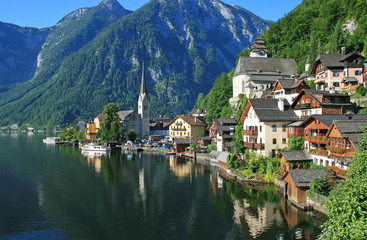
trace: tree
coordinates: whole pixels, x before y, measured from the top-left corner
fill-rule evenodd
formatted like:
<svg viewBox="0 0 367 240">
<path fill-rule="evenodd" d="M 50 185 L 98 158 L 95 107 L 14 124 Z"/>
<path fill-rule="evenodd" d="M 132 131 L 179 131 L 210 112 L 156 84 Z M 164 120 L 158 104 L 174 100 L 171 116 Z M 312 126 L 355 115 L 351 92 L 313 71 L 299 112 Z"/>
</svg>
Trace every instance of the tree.
<svg viewBox="0 0 367 240">
<path fill-rule="evenodd" d="M 298 137 L 293 137 L 289 138 L 288 145 L 288 150 L 303 150 L 304 148 L 304 137 L 300 136 Z"/>
<path fill-rule="evenodd" d="M 103 111 L 103 121 L 101 125 L 101 129 L 98 131 L 97 135 L 104 141 L 123 141 L 124 137 L 124 127 L 120 120 L 119 115 L 118 117 L 117 113 L 120 109 L 113 103 L 108 103 L 110 104 L 106 105 Z"/>
<path fill-rule="evenodd" d="M 128 139 L 133 142 L 134 141 L 136 140 L 137 136 L 136 131 L 135 133 L 134 129 L 131 129 L 128 134 Z"/>
<path fill-rule="evenodd" d="M 236 153 L 244 153 L 245 150 L 243 138 L 243 124 L 238 124 L 235 129 L 235 134 L 233 140 L 232 140 L 234 144 L 234 149 Z"/>
<path fill-rule="evenodd" d="M 339 184 L 331 193 L 330 199 L 326 202 L 326 206 L 329 213 L 328 215 L 329 219 L 324 223 L 323 228 L 322 237 L 325 239 L 367 239 L 367 141 L 366 136 L 360 143 L 360 151 L 356 153 L 356 157 L 352 161 L 347 174 L 348 179 Z"/>
</svg>

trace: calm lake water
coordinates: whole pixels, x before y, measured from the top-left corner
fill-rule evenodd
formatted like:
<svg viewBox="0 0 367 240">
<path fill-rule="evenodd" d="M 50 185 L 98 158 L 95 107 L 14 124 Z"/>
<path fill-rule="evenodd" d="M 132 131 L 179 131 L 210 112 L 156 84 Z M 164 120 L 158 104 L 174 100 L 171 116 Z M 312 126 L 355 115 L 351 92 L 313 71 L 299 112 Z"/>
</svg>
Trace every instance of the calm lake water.
<svg viewBox="0 0 367 240">
<path fill-rule="evenodd" d="M 320 226 L 325 220 L 325 216 L 301 211 L 284 201 L 278 189 L 274 185 L 254 184 L 241 184 L 224 180 L 216 167 L 205 163 L 192 163 L 185 160 L 154 153 L 140 153 L 130 155 L 118 152 L 102 156 L 82 156 L 80 150 L 72 147 L 48 145 L 41 143 L 46 136 L 41 134 L 1 134 L 0 142 L 0 239 L 201 239 L 314 239 L 320 231 Z"/>
</svg>

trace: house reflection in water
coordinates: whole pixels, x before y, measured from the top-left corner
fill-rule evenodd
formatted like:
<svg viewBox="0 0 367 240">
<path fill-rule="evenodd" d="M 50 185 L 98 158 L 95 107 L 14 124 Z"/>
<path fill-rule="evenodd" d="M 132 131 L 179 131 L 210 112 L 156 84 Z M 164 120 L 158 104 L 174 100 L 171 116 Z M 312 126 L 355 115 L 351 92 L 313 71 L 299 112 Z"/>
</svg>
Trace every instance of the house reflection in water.
<svg viewBox="0 0 367 240">
<path fill-rule="evenodd" d="M 191 183 L 194 177 L 196 178 L 199 175 L 203 175 L 204 173 L 204 166 L 200 165 L 195 165 L 195 167 L 192 166 L 194 166 L 192 162 L 184 158 L 182 158 L 174 156 L 169 156 L 169 166 L 174 175 L 178 177 L 180 181 L 184 181 L 187 178 L 189 178 Z"/>
</svg>

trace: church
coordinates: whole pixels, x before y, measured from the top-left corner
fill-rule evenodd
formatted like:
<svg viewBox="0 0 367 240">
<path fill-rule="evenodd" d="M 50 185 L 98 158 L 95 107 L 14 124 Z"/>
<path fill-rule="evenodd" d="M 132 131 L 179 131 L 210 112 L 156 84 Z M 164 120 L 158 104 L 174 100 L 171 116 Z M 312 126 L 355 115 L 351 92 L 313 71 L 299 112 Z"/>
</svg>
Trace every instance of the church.
<svg viewBox="0 0 367 240">
<path fill-rule="evenodd" d="M 143 63 L 141 83 L 140 91 L 138 101 L 138 113 L 134 110 L 125 110 L 117 112 L 117 114 L 124 125 L 125 129 L 125 136 L 127 137 L 128 132 L 132 129 L 134 130 L 139 138 L 145 139 L 149 137 L 150 133 L 149 103 L 149 100 L 147 91 L 145 74 L 144 63 Z M 95 139 L 97 131 L 100 129 L 101 123 L 103 120 L 103 115 L 101 112 L 94 120 L 94 121 L 87 124 L 86 139 Z"/>
<path fill-rule="evenodd" d="M 240 94 L 246 95 L 247 98 L 254 97 L 258 94 L 270 88 L 276 83 L 277 79 L 288 79 L 297 73 L 297 65 L 295 59 L 281 58 L 267 58 L 268 50 L 265 46 L 265 43 L 258 37 L 252 45 L 252 49 L 250 51 L 250 57 L 240 57 L 233 78 L 233 96 L 230 100 L 231 105 L 235 106 L 240 98 Z"/>
</svg>

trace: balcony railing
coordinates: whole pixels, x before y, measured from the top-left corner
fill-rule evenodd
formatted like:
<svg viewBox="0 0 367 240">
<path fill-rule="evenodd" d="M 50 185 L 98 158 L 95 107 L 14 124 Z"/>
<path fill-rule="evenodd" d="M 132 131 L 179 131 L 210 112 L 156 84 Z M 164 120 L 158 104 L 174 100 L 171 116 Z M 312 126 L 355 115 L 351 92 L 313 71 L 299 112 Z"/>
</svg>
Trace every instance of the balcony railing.
<svg viewBox="0 0 367 240">
<path fill-rule="evenodd" d="M 305 137 L 305 141 L 315 142 L 317 143 L 326 144 L 327 142 L 327 138 L 326 140 L 325 136 L 310 136 L 306 135 Z"/>
<path fill-rule="evenodd" d="M 254 143 L 244 142 L 244 147 L 253 149 L 254 147 Z"/>
<path fill-rule="evenodd" d="M 329 153 L 328 154 L 327 150 L 315 149 L 309 149 L 310 154 L 321 155 L 319 156 L 324 156 L 328 157 Z"/>
<path fill-rule="evenodd" d="M 249 136 L 258 136 L 258 130 L 244 130 L 244 135 Z"/>
<path fill-rule="evenodd" d="M 260 149 L 260 150 L 265 148 L 265 145 L 260 143 L 256 143 L 244 142 L 244 146 L 247 148 L 256 149 Z"/>
<path fill-rule="evenodd" d="M 254 143 L 254 148 L 256 149 L 260 149 L 260 150 L 265 148 L 264 144 L 256 143 Z"/>
<path fill-rule="evenodd" d="M 309 103 L 302 103 L 304 104 L 299 104 L 297 105 L 297 109 L 307 109 L 311 108 L 311 104 Z"/>
</svg>

